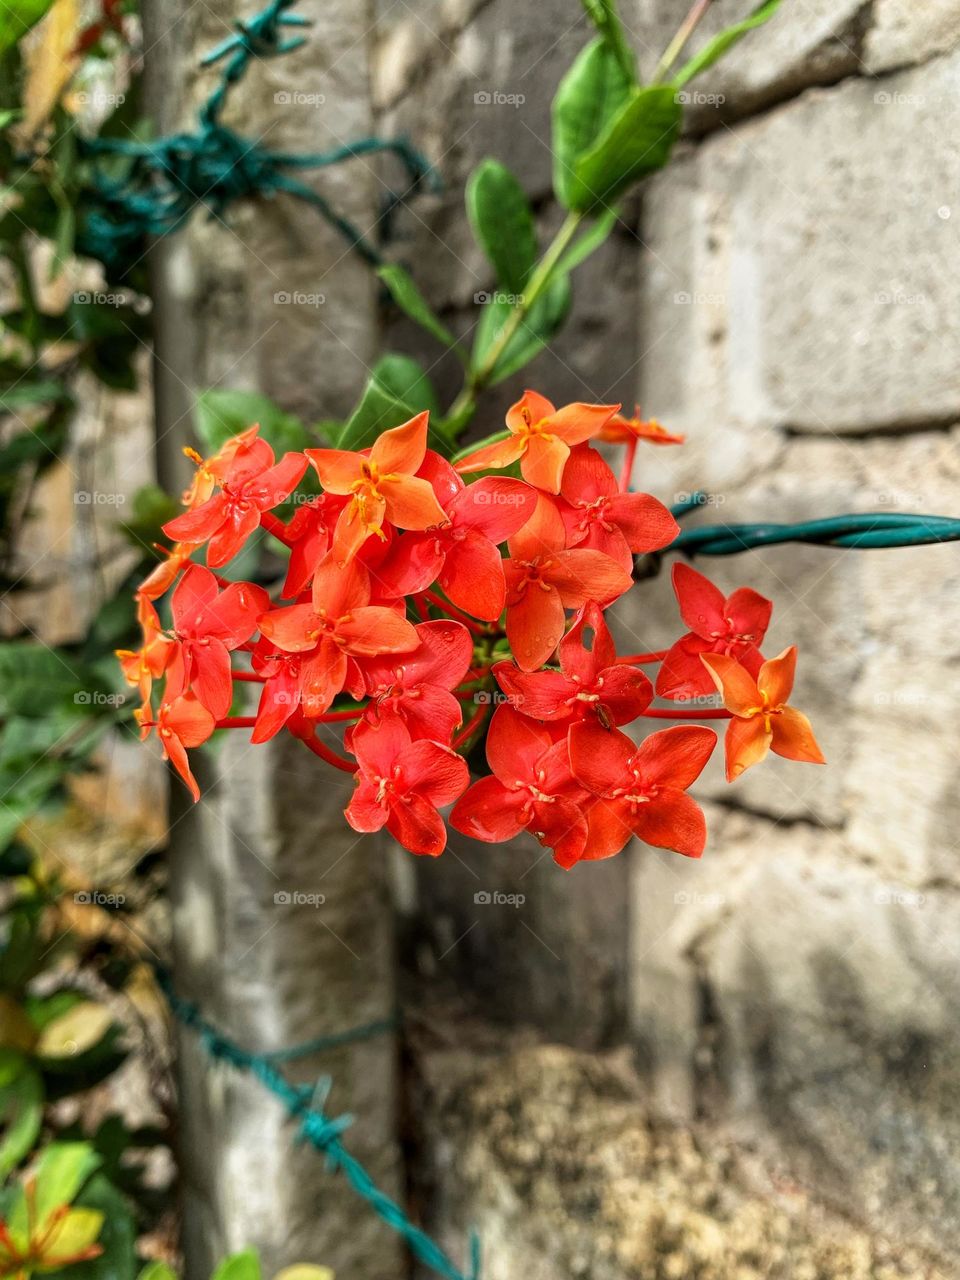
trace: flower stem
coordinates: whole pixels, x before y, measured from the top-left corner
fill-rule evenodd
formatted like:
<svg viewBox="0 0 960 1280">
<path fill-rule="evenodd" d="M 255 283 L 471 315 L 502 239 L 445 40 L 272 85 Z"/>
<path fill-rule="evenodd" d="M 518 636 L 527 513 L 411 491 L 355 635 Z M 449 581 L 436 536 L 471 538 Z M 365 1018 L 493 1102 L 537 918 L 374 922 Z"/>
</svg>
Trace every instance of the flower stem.
<svg viewBox="0 0 960 1280">
<path fill-rule="evenodd" d="M 477 709 L 457 735 L 452 740 L 451 747 L 455 750 L 468 740 L 479 728 L 488 710 L 487 704 L 483 704 Z"/>
<path fill-rule="evenodd" d="M 466 423 L 475 411 L 478 394 L 484 390 L 492 378 L 497 363 L 533 306 L 550 282 L 553 271 L 579 227 L 585 215 L 581 212 L 570 211 L 534 270 L 519 301 L 515 303 L 496 338 L 491 344 L 480 364 L 470 370 L 463 386 L 446 416 L 449 420 Z"/>
<path fill-rule="evenodd" d="M 694 3 L 661 57 L 650 83 L 652 87 L 660 83 L 678 57 L 712 2 L 712 0 L 694 0 Z"/>
<path fill-rule="evenodd" d="M 233 680 L 238 682 L 261 683 L 266 683 L 267 678 L 263 676 L 250 672 L 233 670 L 231 674 Z"/>
<path fill-rule="evenodd" d="M 256 721 L 256 717 L 228 717 L 221 720 L 217 721 L 215 727 L 218 729 L 242 729 L 255 727 Z"/>
<path fill-rule="evenodd" d="M 653 663 L 662 661 L 669 650 L 662 650 L 645 653 L 641 653 L 621 656 L 617 658 L 617 664 L 631 664 L 640 665 Z"/>
<path fill-rule="evenodd" d="M 623 465 L 620 478 L 620 491 L 625 494 L 629 491 L 638 444 L 638 437 L 632 435 L 626 444 Z"/>
<path fill-rule="evenodd" d="M 358 772 L 358 765 L 339 756 L 314 736 L 310 738 L 303 737 L 299 739 L 316 755 L 327 763 L 344 772 L 353 773 Z"/>
<path fill-rule="evenodd" d="M 260 517 L 261 527 L 288 547 L 292 545 L 287 526 L 277 517 L 270 512 L 264 511 Z"/>
</svg>

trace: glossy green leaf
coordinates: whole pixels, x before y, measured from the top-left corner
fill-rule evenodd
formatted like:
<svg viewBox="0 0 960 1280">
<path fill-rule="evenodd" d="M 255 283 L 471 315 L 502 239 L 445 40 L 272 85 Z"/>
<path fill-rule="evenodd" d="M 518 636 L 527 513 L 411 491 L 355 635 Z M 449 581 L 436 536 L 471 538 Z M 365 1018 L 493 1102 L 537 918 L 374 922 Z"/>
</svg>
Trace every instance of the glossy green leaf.
<svg viewBox="0 0 960 1280">
<path fill-rule="evenodd" d="M 634 90 L 591 148 L 576 159 L 574 176 L 567 190 L 571 208 L 587 211 L 615 200 L 640 178 L 658 170 L 667 163 L 680 129 L 683 111 L 671 85 Z"/>
<path fill-rule="evenodd" d="M 604 37 L 616 56 L 624 72 L 632 81 L 636 81 L 636 58 L 626 38 L 617 11 L 615 0 L 581 0 L 584 9 L 600 35 Z"/>
<path fill-rule="evenodd" d="M 571 295 L 569 277 L 557 274 L 533 305 L 497 361 L 489 385 L 495 385 L 525 366 L 538 354 L 563 323 L 569 310 Z M 506 301 L 494 301 L 485 305 L 477 331 L 473 355 L 474 366 L 479 366 L 496 340 L 513 309 Z"/>
<path fill-rule="evenodd" d="M 462 351 L 455 337 L 437 316 L 407 271 L 399 264 L 389 264 L 378 268 L 377 274 L 387 287 L 394 301 L 401 310 L 441 343 L 462 355 Z"/>
<path fill-rule="evenodd" d="M 142 1268 L 137 1276 L 137 1280 L 178 1280 L 176 1272 L 166 1263 L 159 1261 L 152 1261 Z"/>
<path fill-rule="evenodd" d="M 606 38 L 598 37 L 583 50 L 561 81 L 552 104 L 553 182 L 557 198 L 566 208 L 580 208 L 573 201 L 574 192 L 578 189 L 575 168 L 577 159 L 590 149 L 630 96 L 633 86 Z"/>
<path fill-rule="evenodd" d="M 726 52 L 750 31 L 766 23 L 778 10 L 782 0 L 764 0 L 747 18 L 721 32 L 708 42 L 704 48 L 688 60 L 673 79 L 674 88 L 680 88 L 695 76 L 718 61 Z"/>
<path fill-rule="evenodd" d="M 466 190 L 466 209 L 474 235 L 494 268 L 498 285 L 508 293 L 521 294 L 537 261 L 538 249 L 533 214 L 525 192 L 516 177 L 498 161 L 489 158 L 482 161 L 469 177 Z"/>
<path fill-rule="evenodd" d="M 374 368 L 360 401 L 344 428 L 336 446 L 342 449 L 357 450 L 370 447 L 381 432 L 404 423 L 416 414 L 427 410 L 434 414 L 437 408 L 436 397 L 429 380 L 418 362 L 406 356 L 391 354 L 382 358 Z M 436 435 L 431 440 L 431 447 L 437 447 Z"/>
</svg>

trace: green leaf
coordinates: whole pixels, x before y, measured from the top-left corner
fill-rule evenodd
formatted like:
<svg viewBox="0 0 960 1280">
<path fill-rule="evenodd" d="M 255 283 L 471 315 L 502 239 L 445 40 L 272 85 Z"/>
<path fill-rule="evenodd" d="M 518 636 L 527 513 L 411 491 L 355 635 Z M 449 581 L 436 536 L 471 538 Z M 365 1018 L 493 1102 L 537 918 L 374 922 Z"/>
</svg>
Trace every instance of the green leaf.
<svg viewBox="0 0 960 1280">
<path fill-rule="evenodd" d="M 224 1259 L 214 1271 L 210 1280 L 261 1280 L 261 1268 L 258 1253 L 251 1248 Z"/>
<path fill-rule="evenodd" d="M 558 201 L 568 208 L 581 207 L 572 203 L 572 194 L 577 186 L 575 168 L 577 159 L 591 147 L 630 96 L 633 84 L 625 74 L 616 54 L 606 39 L 598 37 L 583 50 L 561 81 L 552 104 L 553 182 Z"/>
<path fill-rule="evenodd" d="M 536 356 L 562 324 L 568 312 L 571 299 L 570 279 L 564 275 L 556 275 L 533 305 L 497 361 L 489 385 L 495 385 L 525 366 Z M 513 307 L 506 301 L 496 300 L 485 305 L 477 330 L 472 359 L 475 366 L 480 365 L 491 346 L 497 339 Z"/>
<path fill-rule="evenodd" d="M 781 0 L 764 0 L 747 18 L 721 32 L 710 40 L 703 49 L 688 60 L 673 79 L 674 88 L 680 88 L 695 76 L 715 63 L 748 32 L 766 23 L 776 12 L 780 6 Z"/>
<path fill-rule="evenodd" d="M 34 382 L 20 382 L 16 385 L 0 392 L 0 412 L 15 412 L 21 408 L 39 404 L 71 401 L 70 393 L 64 384 L 58 381 L 47 380 Z"/>
<path fill-rule="evenodd" d="M 38 22 L 52 5 L 53 0 L 7 0 L 0 8 L 0 54 L 18 42 L 32 26 Z"/>
<path fill-rule="evenodd" d="M 634 53 L 626 39 L 617 11 L 615 0 L 581 0 L 584 9 L 600 35 L 604 37 L 615 54 L 622 69 L 631 81 L 636 81 L 636 61 Z"/>
<path fill-rule="evenodd" d="M 285 412 L 266 396 L 254 392 L 220 389 L 210 389 L 198 393 L 195 414 L 195 427 L 206 453 L 215 454 L 227 440 L 256 423 L 260 424 L 260 437 L 267 441 L 278 455 L 288 451 L 298 451 L 311 443 L 306 428 L 299 418 Z"/>
<path fill-rule="evenodd" d="M 337 444 L 340 449 L 357 450 L 370 447 L 381 432 L 404 423 L 417 414 L 426 410 L 436 413 L 437 405 L 432 386 L 422 368 L 415 360 L 402 355 L 390 354 L 381 358 L 375 366 L 359 403 L 344 427 Z M 435 433 L 432 448 L 436 444 Z"/>
<path fill-rule="evenodd" d="M 54 1143 L 44 1149 L 36 1167 L 36 1188 L 34 1234 L 39 1234 L 53 1211 L 63 1205 L 72 1203 L 80 1190 L 100 1165 L 100 1159 L 88 1142 Z M 25 1230 L 27 1223 L 27 1205 L 20 1199 L 11 1217 L 11 1228 L 20 1231 Z"/>
<path fill-rule="evenodd" d="M 568 188 L 569 207 L 585 212 L 614 200 L 642 177 L 661 168 L 667 163 L 680 129 L 683 111 L 671 85 L 635 89 L 592 147 L 578 158 L 575 164 L 575 174 Z"/>
<path fill-rule="evenodd" d="M 569 273 L 600 248 L 610 235 L 618 220 L 618 209 L 609 206 L 598 215 L 592 225 L 577 239 L 560 259 L 556 269 L 559 274 Z"/>
<path fill-rule="evenodd" d="M 85 1262 L 76 1263 L 49 1274 L 59 1280 L 135 1280 L 138 1263 L 136 1253 L 137 1226 L 130 1204 L 124 1195 L 101 1174 L 96 1172 L 74 1201 L 78 1209 L 97 1212 L 103 1216 L 103 1222 L 97 1241 L 103 1250 L 98 1256 Z"/>
<path fill-rule="evenodd" d="M 441 343 L 457 352 L 462 357 L 462 349 L 454 336 L 437 316 L 407 271 L 399 264 L 388 264 L 378 268 L 377 275 L 385 284 L 393 299 L 400 309 Z"/>
<path fill-rule="evenodd" d="M 137 1280 L 178 1280 L 176 1273 L 169 1265 L 160 1261 L 152 1261 L 142 1268 L 137 1276 Z"/>
<path fill-rule="evenodd" d="M 9 1049 L 0 1050 L 0 1119 L 3 1125 L 3 1133 L 0 1139 L 0 1177 L 5 1177 L 20 1163 L 33 1147 L 41 1128 L 44 1096 L 42 1083 L 39 1075 L 21 1054 Z"/>
<path fill-rule="evenodd" d="M 508 292 L 521 294 L 536 263 L 538 250 L 534 219 L 527 196 L 516 177 L 498 161 L 489 158 L 482 161 L 469 177 L 466 190 L 466 205 L 468 217 L 475 236 L 495 269 L 497 282 Z"/>
<path fill-rule="evenodd" d="M 18 640 L 0 643 L 0 714 L 42 718 L 55 708 L 75 708 L 78 715 L 107 708 L 111 705 L 104 697 L 110 692 L 88 667 L 63 651 L 46 647 L 38 643 Z"/>
</svg>

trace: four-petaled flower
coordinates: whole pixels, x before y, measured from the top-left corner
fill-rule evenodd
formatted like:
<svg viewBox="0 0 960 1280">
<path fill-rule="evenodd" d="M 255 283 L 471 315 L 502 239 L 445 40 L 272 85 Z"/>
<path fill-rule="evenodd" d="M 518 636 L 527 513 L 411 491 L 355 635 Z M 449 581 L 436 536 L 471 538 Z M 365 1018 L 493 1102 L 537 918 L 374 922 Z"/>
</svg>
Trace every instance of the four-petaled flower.
<svg viewBox="0 0 960 1280">
<path fill-rule="evenodd" d="M 493 672 L 501 688 L 515 706 L 526 716 L 549 721 L 577 720 L 585 718 L 599 718 L 604 725 L 630 723 L 645 711 L 653 698 L 653 687 L 645 674 L 626 664 L 618 664 L 615 647 L 599 606 L 591 600 L 578 613 L 572 626 L 559 644 L 560 671 L 522 672 L 511 662 L 496 663 Z M 587 631 L 592 632 L 592 646 L 586 643 Z"/>
<path fill-rule="evenodd" d="M 307 655 L 300 668 L 301 710 L 310 719 L 326 711 L 347 680 L 348 656 L 388 654 L 410 652 L 418 646 L 416 629 L 395 608 L 370 604 L 370 585 L 368 572 L 356 562 L 343 566 L 334 561 L 330 555 L 315 570 L 312 589 L 312 602 L 297 604 L 265 613 L 260 619 L 260 632 L 282 651 Z"/>
<path fill-rule="evenodd" d="M 512 557 L 503 563 L 507 586 L 506 605 L 506 633 L 518 666 L 525 671 L 534 671 L 549 660 L 564 632 L 565 608 L 579 608 L 591 599 L 605 607 L 630 588 L 632 577 L 622 566 L 603 552 L 581 548 L 567 549 L 563 522 L 554 500 L 541 494 L 531 520 L 507 542 Z"/>
<path fill-rule="evenodd" d="M 218 720 L 227 714 L 232 700 L 232 678 L 230 653 L 248 640 L 256 629 L 258 617 L 269 608 L 270 598 L 264 589 L 248 583 L 231 583 L 221 592 L 215 575 L 200 565 L 190 564 L 173 593 L 171 605 L 175 651 L 169 663 L 167 693 L 168 699 L 192 687 L 203 704 Z"/>
<path fill-rule="evenodd" d="M 446 846 L 446 828 L 437 810 L 460 796 L 470 782 L 466 762 L 451 749 L 431 740 L 413 740 L 407 727 L 397 716 L 381 719 L 377 724 L 361 723 L 354 729 L 351 746 L 359 765 L 356 790 L 345 812 L 346 820 L 358 832 L 375 832 L 385 827 L 411 853 L 438 856 Z"/>
<path fill-rule="evenodd" d="M 303 453 L 289 452 L 277 463 L 272 449 L 265 441 L 254 437 L 237 450 L 217 470 L 216 478 L 220 488 L 198 506 L 168 521 L 163 527 L 167 536 L 179 541 L 196 544 L 207 541 L 207 564 L 212 568 L 219 568 L 235 555 L 261 523 L 261 515 L 282 503 L 299 483 L 308 465 Z"/>
<path fill-rule="evenodd" d="M 416 476 L 426 454 L 429 413 L 424 412 L 398 427 L 383 432 L 369 451 L 355 452 L 332 449 L 307 449 L 306 453 L 327 493 L 347 496 L 349 500 L 338 518 L 333 538 L 333 553 L 340 562 L 349 562 L 369 536 L 384 538 L 384 519 L 401 529 L 422 529 L 444 522 L 446 517 L 429 482 Z"/>
<path fill-rule="evenodd" d="M 174 655 L 176 644 L 175 640 L 164 632 L 157 611 L 149 599 L 139 592 L 137 598 L 137 616 L 142 635 L 142 643 L 138 650 L 114 650 L 125 679 L 129 685 L 137 687 L 142 701 L 149 699 L 153 681 L 163 674 Z"/>
<path fill-rule="evenodd" d="M 494 843 L 510 839 L 526 828 L 545 846 L 552 848 L 558 865 L 568 868 L 582 858 L 588 837 L 586 810 L 590 798 L 586 789 L 572 777 L 565 740 L 556 741 L 549 728 L 519 714 L 515 709 L 505 704 L 496 709 L 487 736 L 487 758 L 494 775 L 477 780 L 457 803 L 450 817 L 451 826 L 474 839 Z"/>
<path fill-rule="evenodd" d="M 589 833 L 584 858 L 599 859 L 618 854 L 633 834 L 650 845 L 673 850 L 690 857 L 700 857 L 705 846 L 706 827 L 703 813 L 686 791 L 702 772 L 718 739 L 713 729 L 696 726 L 676 726 L 650 734 L 639 746 L 618 729 L 605 729 L 597 720 L 587 720 L 571 726 L 569 741 L 570 764 L 574 776 L 598 798 L 589 811 Z"/>
<path fill-rule="evenodd" d="M 416 737 L 448 741 L 462 719 L 460 703 L 451 691 L 463 682 L 471 663 L 473 646 L 469 631 L 461 624 L 453 621 L 435 620 L 415 626 L 418 645 L 408 653 L 357 658 L 357 665 L 362 675 L 363 693 L 370 698 L 364 717 L 373 724 L 388 716 L 399 716 Z"/>
<path fill-rule="evenodd" d="M 622 444 L 637 440 L 643 440 L 656 445 L 666 445 L 683 444 L 686 437 L 682 434 L 671 433 L 655 419 L 644 420 L 637 404 L 633 418 L 619 413 L 614 415 L 602 428 L 598 438 L 604 442 Z"/>
<path fill-rule="evenodd" d="M 560 491 L 563 500 L 559 507 L 567 533 L 567 545 L 599 550 L 613 558 L 628 572 L 632 572 L 634 555 L 662 549 L 674 541 L 680 528 L 667 508 L 650 494 L 621 492 L 613 473 L 596 450 L 584 444 L 574 449 L 566 466 Z"/>
<path fill-rule="evenodd" d="M 733 714 L 725 738 L 726 775 L 729 782 L 765 757 L 769 751 L 794 761 L 826 763 L 807 717 L 787 703 L 794 683 L 797 654 L 796 646 L 790 646 L 778 656 L 763 663 L 756 678 L 733 658 L 722 654 L 704 654 L 701 659 L 723 697 L 725 707 Z"/>
<path fill-rule="evenodd" d="M 572 447 L 597 435 L 607 421 L 616 413 L 620 406 L 573 403 L 558 409 L 546 398 L 528 389 L 521 399 L 508 410 L 505 420 L 510 433 L 507 438 L 476 450 L 456 464 L 461 474 L 506 467 L 519 460 L 522 475 L 529 483 L 546 492 L 557 494 L 560 490 L 565 467 Z"/>
<path fill-rule="evenodd" d="M 725 654 L 741 664 L 755 676 L 764 660 L 759 648 L 768 627 L 772 610 L 772 603 L 751 588 L 738 588 L 728 598 L 704 576 L 685 564 L 679 563 L 673 567 L 672 579 L 682 618 L 690 630 L 673 645 L 663 660 L 656 683 L 656 693 L 663 698 L 680 699 L 714 692 L 712 680 L 700 661 L 701 655 L 707 653 Z"/>
</svg>

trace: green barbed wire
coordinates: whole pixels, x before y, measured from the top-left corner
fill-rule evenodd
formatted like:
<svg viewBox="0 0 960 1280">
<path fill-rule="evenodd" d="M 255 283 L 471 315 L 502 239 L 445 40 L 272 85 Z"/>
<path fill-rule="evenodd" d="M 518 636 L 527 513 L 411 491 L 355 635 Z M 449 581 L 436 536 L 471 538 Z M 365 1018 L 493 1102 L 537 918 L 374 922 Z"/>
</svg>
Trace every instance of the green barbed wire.
<svg viewBox="0 0 960 1280">
<path fill-rule="evenodd" d="M 735 554 L 747 550 L 787 543 L 800 543 L 850 549 L 893 548 L 960 541 L 960 519 L 943 516 L 884 512 L 880 513 L 854 513 L 790 524 L 774 522 L 706 525 L 683 530 L 667 550 L 685 553 L 720 556 Z M 709 495 L 695 492 L 671 508 L 674 517 L 679 518 L 709 503 Z"/>
<path fill-rule="evenodd" d="M 243 78 L 252 61 L 288 54 L 305 44 L 305 37 L 287 37 L 288 29 L 310 26 L 308 18 L 286 12 L 299 0 L 272 0 L 262 11 L 236 25 L 238 31 L 202 58 L 203 67 L 226 59 L 219 83 L 199 111 L 197 129 L 145 141 L 98 137 L 78 140 L 79 155 L 90 161 L 91 184 L 79 197 L 76 248 L 122 276 L 127 265 L 141 258 L 147 237 L 163 237 L 179 230 L 201 204 L 220 217 L 229 205 L 242 198 L 287 193 L 312 205 L 368 263 L 380 265 L 383 260 L 378 250 L 353 222 L 290 171 L 322 168 L 372 153 L 392 153 L 402 162 L 409 181 L 404 192 L 389 192 L 379 218 L 386 235 L 397 207 L 424 185 L 436 191 L 440 182 L 426 158 L 405 138 L 385 139 L 373 135 L 323 152 L 303 154 L 271 150 L 231 129 L 220 120 L 231 89 Z M 118 157 L 129 162 L 121 176 L 115 174 Z"/>
<path fill-rule="evenodd" d="M 299 1123 L 298 1141 L 308 1141 L 325 1156 L 331 1172 L 342 1172 L 354 1190 L 390 1228 L 400 1235 L 420 1262 L 445 1280 L 480 1280 L 480 1244 L 476 1233 L 471 1233 L 469 1267 L 465 1273 L 459 1270 L 437 1243 L 410 1220 L 403 1208 L 378 1187 L 364 1165 L 345 1148 L 341 1137 L 354 1118 L 349 1115 L 330 1117 L 325 1109 L 333 1081 L 326 1074 L 310 1085 L 291 1084 L 275 1064 L 372 1038 L 395 1028 L 397 1019 L 383 1019 L 339 1033 L 321 1036 L 281 1051 L 257 1053 L 244 1049 L 222 1033 L 204 1017 L 198 1005 L 178 995 L 168 970 L 155 964 L 156 978 L 177 1021 L 196 1033 L 204 1050 L 213 1060 L 226 1062 L 237 1070 L 251 1074 L 284 1105 L 289 1115 Z"/>
</svg>

